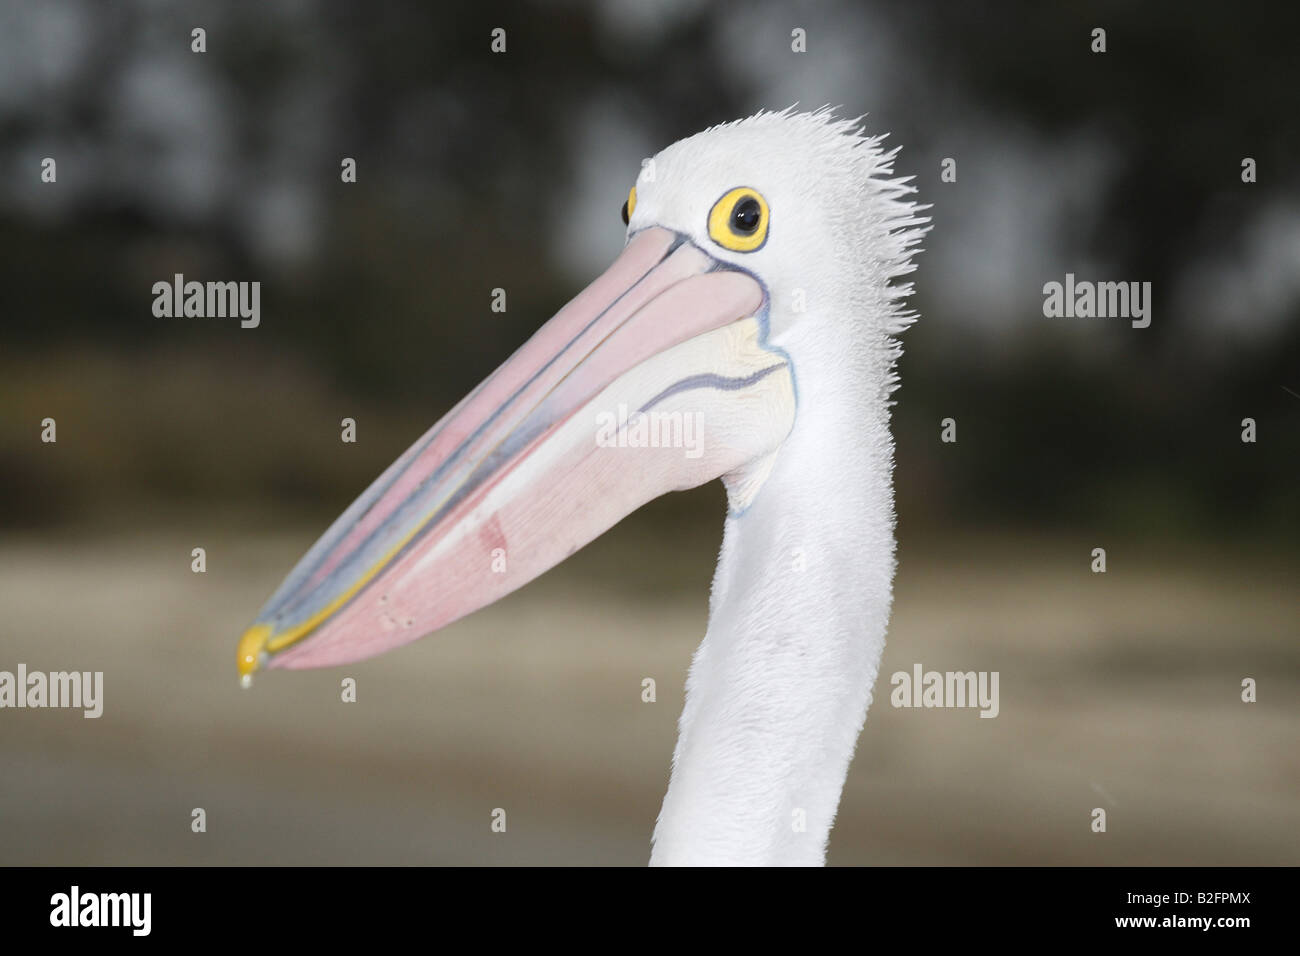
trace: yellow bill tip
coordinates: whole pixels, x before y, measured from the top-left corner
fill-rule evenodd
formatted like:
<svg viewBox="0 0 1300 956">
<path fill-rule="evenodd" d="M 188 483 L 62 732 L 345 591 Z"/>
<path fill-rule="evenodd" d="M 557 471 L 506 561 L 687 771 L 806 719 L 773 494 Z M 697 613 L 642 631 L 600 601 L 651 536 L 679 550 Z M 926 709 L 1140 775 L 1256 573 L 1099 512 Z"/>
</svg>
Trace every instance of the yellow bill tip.
<svg viewBox="0 0 1300 956">
<path fill-rule="evenodd" d="M 258 624 L 248 629 L 240 639 L 237 651 L 237 665 L 242 685 L 246 687 L 251 683 L 251 674 L 259 668 L 272 632 L 271 626 L 267 624 Z"/>
</svg>

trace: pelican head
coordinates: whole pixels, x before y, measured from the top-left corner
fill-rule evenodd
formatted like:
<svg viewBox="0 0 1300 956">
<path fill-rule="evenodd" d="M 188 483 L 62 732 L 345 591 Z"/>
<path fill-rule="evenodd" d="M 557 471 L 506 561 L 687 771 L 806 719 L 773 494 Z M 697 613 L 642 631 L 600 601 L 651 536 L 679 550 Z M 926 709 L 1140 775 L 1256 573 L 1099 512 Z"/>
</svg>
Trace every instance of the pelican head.
<svg viewBox="0 0 1300 956">
<path fill-rule="evenodd" d="M 900 303 L 911 287 L 899 284 L 922 231 L 908 181 L 892 177 L 893 156 L 852 121 L 789 111 L 763 113 L 680 140 L 643 164 L 624 206 L 628 242 L 613 263 L 393 464 L 336 520 L 276 591 L 238 644 L 238 672 L 335 665 L 376 655 L 426 635 L 516 590 L 658 495 L 724 478 L 730 506 L 706 639 L 692 670 L 673 779 L 655 840 L 661 862 L 749 861 L 783 862 L 819 860 L 852 747 L 864 716 L 887 618 L 893 555 L 888 408 L 899 331 L 912 319 Z M 695 759 L 738 765 L 731 787 L 753 771 L 759 792 L 797 772 L 792 765 L 763 768 L 772 745 L 693 711 L 737 706 L 761 714 L 771 701 L 751 668 L 771 666 L 762 680 L 792 679 L 791 691 L 829 697 L 854 668 L 842 713 L 823 715 L 849 743 L 826 760 L 835 794 L 804 800 L 815 821 L 806 849 L 790 848 L 781 833 L 754 842 L 753 827 L 781 827 L 788 785 L 757 799 L 743 834 L 707 829 L 705 807 L 729 797 L 689 769 Z M 825 687 L 796 669 L 761 637 L 803 629 L 829 646 Z M 880 570 L 856 586 L 817 569 L 854 547 L 872 549 Z M 788 718 L 775 708 L 771 733 L 806 737 L 806 706 Z M 785 552 L 812 548 L 813 573 L 792 581 Z M 828 527 L 816 515 L 843 507 Z"/>
<path fill-rule="evenodd" d="M 855 120 L 836 120 L 829 110 L 801 113 L 768 112 L 710 129 L 671 145 L 643 164 L 632 194 L 636 206 L 630 217 L 629 236 L 649 227 L 667 228 L 697 246 L 722 265 L 752 275 L 765 289 L 769 338 L 775 339 L 807 315 L 857 322 L 886 318 L 889 333 L 901 332 L 912 316 L 898 309 L 883 308 L 881 297 L 904 299 L 912 289 L 889 283 L 914 269 L 909 260 L 921 233 L 910 228 L 924 223 L 907 197 L 915 191 L 908 178 L 890 178 L 896 150 L 882 151 L 883 136 L 866 137 Z M 758 209 L 758 227 L 745 233 L 731 214 L 752 214 Z"/>
</svg>

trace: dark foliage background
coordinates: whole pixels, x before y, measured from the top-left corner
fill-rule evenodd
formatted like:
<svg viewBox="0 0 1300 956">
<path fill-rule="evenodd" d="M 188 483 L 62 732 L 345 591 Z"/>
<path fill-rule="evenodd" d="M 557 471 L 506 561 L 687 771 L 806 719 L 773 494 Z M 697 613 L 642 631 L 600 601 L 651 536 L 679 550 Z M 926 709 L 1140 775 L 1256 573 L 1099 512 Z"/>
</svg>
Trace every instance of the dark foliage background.
<svg viewBox="0 0 1300 956">
<path fill-rule="evenodd" d="M 977 5 L 520 3 L 451 5 L 320 3 L 53 3 L 10 6 L 0 31 L 0 288 L 5 289 L 0 511 L 5 521 L 34 524 L 89 518 L 142 502 L 283 503 L 331 514 L 400 448 L 505 356 L 616 251 L 622 235 L 616 210 L 641 157 L 691 131 L 765 107 L 834 102 L 894 135 L 936 221 L 917 283 L 922 322 L 908 335 L 898 413 L 900 497 L 907 522 L 1116 525 L 1145 531 L 1291 536 L 1296 526 L 1300 332 L 1300 167 L 1296 163 L 1300 75 L 1293 43 L 1300 16 L 1292 7 L 1206 4 L 1004 5 L 996 15 Z M 1043 319 L 1041 284 L 1065 274 L 1154 283 L 1153 326 Z M 263 326 L 152 317 L 150 285 L 173 274 L 263 282 Z M 46 413 L 89 437 L 50 456 L 30 439 Z M 363 441 L 349 461 L 336 454 L 337 417 L 364 409 Z M 961 423 L 957 447 L 938 444 L 938 420 L 950 414 Z M 1238 438 L 1243 416 L 1259 421 L 1260 442 L 1244 446 Z M 808 53 L 790 52 L 790 24 L 808 29 Z M 489 52 L 492 27 L 508 27 L 508 54 Z M 58 184 L 39 182 L 40 158 L 58 159 Z M 359 182 L 339 182 L 341 157 L 357 158 Z M 1089 52 L 1092 26 L 1108 29 L 1108 53 Z M 208 30 L 208 53 L 189 52 L 192 26 Z M 958 159 L 958 182 L 939 182 L 942 157 Z M 508 289 L 508 313 L 488 310 L 493 287 Z M 1259 182 L 1241 183 L 1242 157 L 1258 160 Z"/>
</svg>

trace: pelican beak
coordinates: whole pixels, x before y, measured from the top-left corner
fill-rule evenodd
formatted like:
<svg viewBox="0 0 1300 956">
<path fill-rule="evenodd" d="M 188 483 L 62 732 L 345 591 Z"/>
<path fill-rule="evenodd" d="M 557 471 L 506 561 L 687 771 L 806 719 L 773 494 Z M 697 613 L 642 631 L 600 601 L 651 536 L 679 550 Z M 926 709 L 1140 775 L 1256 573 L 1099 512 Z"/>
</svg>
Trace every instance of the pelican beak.
<svg viewBox="0 0 1300 956">
<path fill-rule="evenodd" d="M 238 644 L 238 671 L 247 680 L 258 667 L 308 668 L 365 659 L 428 634 L 510 593 L 558 563 L 646 502 L 668 491 L 690 488 L 762 460 L 787 436 L 795 415 L 792 373 L 785 354 L 765 344 L 766 291 L 751 275 L 727 267 L 672 231 L 654 226 L 635 233 L 615 262 L 385 471 L 332 525 L 284 581 Z"/>
</svg>

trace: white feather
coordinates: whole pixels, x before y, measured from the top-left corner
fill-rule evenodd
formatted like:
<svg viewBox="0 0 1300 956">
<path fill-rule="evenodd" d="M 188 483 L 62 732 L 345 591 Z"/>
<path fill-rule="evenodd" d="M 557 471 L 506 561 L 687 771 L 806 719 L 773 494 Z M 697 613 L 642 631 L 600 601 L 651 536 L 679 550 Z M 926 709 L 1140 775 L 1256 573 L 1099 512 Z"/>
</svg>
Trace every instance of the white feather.
<svg viewBox="0 0 1300 956">
<path fill-rule="evenodd" d="M 630 230 L 658 224 L 684 233 L 709 252 L 758 276 L 770 293 L 768 344 L 787 353 L 793 366 L 798 405 L 793 429 L 773 459 L 758 460 L 726 478 L 733 500 L 712 590 L 709 626 L 692 664 L 669 787 L 654 834 L 653 864 L 821 864 L 848 767 L 872 697 L 889 618 L 894 567 L 893 450 L 888 413 L 900 346 L 896 337 L 915 317 L 902 305 L 912 286 L 897 281 L 915 268 L 911 259 L 927 226 L 908 180 L 893 177 L 895 151 L 825 109 L 810 113 L 768 112 L 708 130 L 665 148 L 641 173 Z M 708 239 L 706 216 L 716 199 L 736 186 L 752 186 L 764 195 L 772 212 L 767 243 L 752 254 L 729 252 Z M 737 488 L 752 494 L 754 473 L 770 468 L 752 501 L 737 502 Z"/>
</svg>

